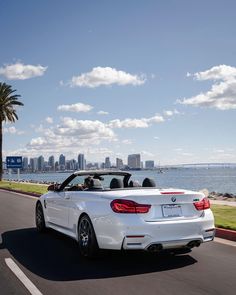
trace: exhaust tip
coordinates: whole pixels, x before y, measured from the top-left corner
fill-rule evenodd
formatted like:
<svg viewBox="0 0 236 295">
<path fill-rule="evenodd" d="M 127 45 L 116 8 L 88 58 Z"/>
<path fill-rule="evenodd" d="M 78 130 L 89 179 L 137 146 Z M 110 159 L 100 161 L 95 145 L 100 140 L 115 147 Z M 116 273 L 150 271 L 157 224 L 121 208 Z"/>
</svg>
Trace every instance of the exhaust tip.
<svg viewBox="0 0 236 295">
<path fill-rule="evenodd" d="M 163 248 L 162 244 L 153 244 L 151 245 L 146 249 L 150 252 L 160 252 Z"/>
<path fill-rule="evenodd" d="M 200 246 L 201 242 L 202 241 L 196 240 L 192 241 L 187 244 L 187 247 L 191 249 L 191 248 L 198 247 Z"/>
</svg>

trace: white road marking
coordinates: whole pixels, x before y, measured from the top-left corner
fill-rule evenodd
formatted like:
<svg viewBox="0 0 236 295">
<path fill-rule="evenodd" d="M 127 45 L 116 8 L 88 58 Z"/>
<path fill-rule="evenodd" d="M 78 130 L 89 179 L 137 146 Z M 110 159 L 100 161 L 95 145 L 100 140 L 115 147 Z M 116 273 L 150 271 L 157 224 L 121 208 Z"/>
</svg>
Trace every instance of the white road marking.
<svg viewBox="0 0 236 295">
<path fill-rule="evenodd" d="M 42 294 L 37 288 L 27 277 L 21 270 L 14 261 L 10 258 L 6 258 L 5 261 L 7 265 L 15 275 L 23 284 L 30 293 L 30 294 L 35 295 L 42 295 Z"/>
<path fill-rule="evenodd" d="M 214 239 L 214 243 L 215 242 L 231 246 L 236 247 L 236 242 L 220 238 L 215 237 Z"/>
</svg>

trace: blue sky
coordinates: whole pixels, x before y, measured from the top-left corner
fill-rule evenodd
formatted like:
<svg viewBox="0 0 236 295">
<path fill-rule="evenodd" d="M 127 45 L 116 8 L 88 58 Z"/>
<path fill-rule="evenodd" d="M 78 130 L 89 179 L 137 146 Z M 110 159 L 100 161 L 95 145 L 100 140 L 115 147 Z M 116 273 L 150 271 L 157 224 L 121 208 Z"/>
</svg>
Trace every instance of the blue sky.
<svg viewBox="0 0 236 295">
<path fill-rule="evenodd" d="M 69 159 L 76 158 L 79 153 L 84 153 L 88 161 L 103 161 L 106 156 L 110 156 L 113 163 L 118 156 L 126 162 L 128 153 L 141 153 L 143 161 L 153 159 L 156 163 L 171 164 L 206 162 L 236 162 L 235 112 L 236 108 L 236 21 L 235 17 L 236 5 L 235 1 L 150 1 L 94 1 L 43 1 L 21 1 L 1 0 L 0 20 L 1 36 L 0 63 L 0 81 L 10 84 L 21 96 L 24 107 L 18 110 L 19 120 L 14 125 L 4 124 L 4 155 L 20 155 L 32 157 L 43 155 L 47 158 L 53 153 L 57 158 L 61 152 Z"/>
</svg>

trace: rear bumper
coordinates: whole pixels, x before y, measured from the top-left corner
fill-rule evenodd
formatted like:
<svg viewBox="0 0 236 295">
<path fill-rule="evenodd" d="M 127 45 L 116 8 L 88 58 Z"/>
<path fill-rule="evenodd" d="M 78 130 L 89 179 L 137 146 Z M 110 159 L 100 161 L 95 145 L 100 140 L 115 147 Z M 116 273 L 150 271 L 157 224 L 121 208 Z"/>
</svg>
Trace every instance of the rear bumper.
<svg viewBox="0 0 236 295">
<path fill-rule="evenodd" d="M 159 240 L 153 241 L 156 239 L 148 239 L 145 241 L 140 239 L 135 241 L 130 241 L 130 238 L 125 237 L 122 248 L 126 250 L 142 250 L 153 251 L 162 250 L 175 249 L 184 248 L 186 247 L 191 248 L 200 246 L 201 243 L 212 241 L 214 239 L 215 231 L 216 230 L 212 230 L 212 235 L 207 237 L 208 238 L 203 238 L 199 236 L 191 237 L 193 238 L 175 240 L 171 240 L 165 241 Z M 157 250 L 150 250 L 155 247 L 153 246 L 157 247 Z"/>
<path fill-rule="evenodd" d="M 198 241 L 199 244 L 213 240 L 215 235 L 214 218 L 210 209 L 204 211 L 204 216 L 195 219 L 183 220 L 172 220 L 157 222 L 148 222 L 144 221 L 141 215 L 132 215 L 132 217 L 126 215 L 118 214 L 109 217 L 109 220 L 106 219 L 106 224 L 104 224 L 104 218 L 101 223 L 97 218 L 94 225 L 99 247 L 105 249 L 115 249 L 138 250 L 147 250 L 152 245 L 161 244 L 163 249 L 183 248 L 193 241 Z"/>
</svg>

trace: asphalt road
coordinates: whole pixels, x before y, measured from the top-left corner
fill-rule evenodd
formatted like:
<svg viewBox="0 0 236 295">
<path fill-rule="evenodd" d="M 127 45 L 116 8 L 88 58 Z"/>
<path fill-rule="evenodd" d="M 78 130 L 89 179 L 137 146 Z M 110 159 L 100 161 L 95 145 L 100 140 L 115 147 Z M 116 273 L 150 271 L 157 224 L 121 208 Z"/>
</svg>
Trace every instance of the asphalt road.
<svg viewBox="0 0 236 295">
<path fill-rule="evenodd" d="M 79 256 L 76 242 L 53 231 L 43 234 L 38 234 L 34 227 L 34 213 L 35 199 L 11 193 L 0 191 L 0 295 L 15 294 L 20 295 L 29 293 L 23 285 L 6 265 L 5 258 L 11 258 L 40 291 L 44 295 L 48 294 L 57 295 L 64 294 L 68 295 L 73 294 L 98 294 L 107 295 L 119 294 L 140 295 L 185 294 L 189 295 L 210 294 L 235 294 L 236 286 L 236 247 L 215 242 L 207 243 L 187 254 L 174 257 L 162 255 L 152 255 L 140 252 L 124 253 L 109 251 L 105 252 L 96 261 L 87 261 Z"/>
</svg>

